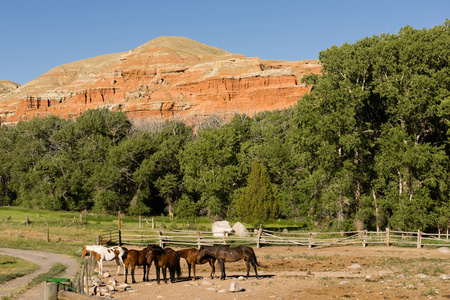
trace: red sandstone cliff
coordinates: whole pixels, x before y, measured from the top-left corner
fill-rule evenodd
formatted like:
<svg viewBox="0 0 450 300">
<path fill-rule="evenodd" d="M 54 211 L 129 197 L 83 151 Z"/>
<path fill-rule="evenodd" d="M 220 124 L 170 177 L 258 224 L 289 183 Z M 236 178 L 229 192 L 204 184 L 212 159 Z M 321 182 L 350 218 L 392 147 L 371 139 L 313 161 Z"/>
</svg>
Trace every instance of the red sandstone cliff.
<svg viewBox="0 0 450 300">
<path fill-rule="evenodd" d="M 107 107 L 116 111 L 124 111 L 131 119 L 144 119 L 150 117 L 175 117 L 186 120 L 213 115 L 228 115 L 236 113 L 254 114 L 261 111 L 285 108 L 296 104 L 303 94 L 310 90 L 300 83 L 303 74 L 320 72 L 321 68 L 317 60 L 298 61 L 294 62 L 261 60 L 255 57 L 249 58 L 238 54 L 234 54 L 181 37 L 160 37 L 128 52 L 100 56 L 71 63 L 57 67 L 18 88 L 11 88 L 0 94 L 0 123 L 11 123 L 52 114 L 67 118 L 73 118 L 81 114 L 87 109 L 98 107 Z"/>
</svg>

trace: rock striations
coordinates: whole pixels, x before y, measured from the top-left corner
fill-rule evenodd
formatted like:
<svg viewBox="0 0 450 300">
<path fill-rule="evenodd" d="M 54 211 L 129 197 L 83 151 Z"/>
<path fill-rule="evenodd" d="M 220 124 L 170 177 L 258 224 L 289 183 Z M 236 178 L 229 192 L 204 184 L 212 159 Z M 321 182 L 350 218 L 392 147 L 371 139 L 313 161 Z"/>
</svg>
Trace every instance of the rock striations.
<svg viewBox="0 0 450 300">
<path fill-rule="evenodd" d="M 100 107 L 107 107 L 112 110 L 125 112 L 129 118 L 136 120 L 150 118 L 178 118 L 188 122 L 214 115 L 229 116 L 235 113 L 245 113 L 251 115 L 258 112 L 285 108 L 294 105 L 309 89 L 301 83 L 301 76 L 310 73 L 319 73 L 321 68 L 317 60 L 298 61 L 294 62 L 267 60 L 235 54 L 182 37 L 160 37 L 128 52 L 100 56 L 62 65 L 19 87 L 13 83 L 0 80 L 0 123 L 9 124 L 37 117 L 43 117 L 53 114 L 66 119 L 75 118 L 88 109 Z"/>
</svg>

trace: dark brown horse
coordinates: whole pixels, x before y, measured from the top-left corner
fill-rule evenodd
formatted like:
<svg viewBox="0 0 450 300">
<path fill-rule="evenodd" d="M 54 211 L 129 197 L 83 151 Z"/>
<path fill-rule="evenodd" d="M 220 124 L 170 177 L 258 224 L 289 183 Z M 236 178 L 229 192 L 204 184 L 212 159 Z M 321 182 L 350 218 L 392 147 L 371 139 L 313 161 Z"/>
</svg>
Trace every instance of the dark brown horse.
<svg viewBox="0 0 450 300">
<path fill-rule="evenodd" d="M 143 281 L 149 281 L 148 276 L 149 270 L 151 265 L 147 263 L 146 256 L 148 251 L 147 247 L 142 250 L 137 250 L 131 249 L 127 251 L 124 255 L 125 277 L 125 283 L 127 283 L 128 267 L 131 266 L 131 271 L 132 283 L 136 283 L 134 275 L 136 266 L 143 266 Z"/>
<path fill-rule="evenodd" d="M 186 249 L 179 250 L 176 252 L 180 255 L 179 256 L 185 259 L 187 263 L 189 272 L 188 279 L 190 279 L 191 273 L 191 265 L 193 269 L 194 279 L 195 281 L 196 279 L 196 264 L 203 264 L 207 262 L 209 262 L 210 265 L 212 269 L 211 271 L 210 278 L 212 279 L 215 273 L 215 268 L 214 264 L 215 262 L 215 258 L 207 256 L 204 257 L 202 261 L 197 260 L 197 257 L 199 250 L 194 248 L 190 248 Z"/>
<path fill-rule="evenodd" d="M 221 275 L 220 279 L 224 280 L 226 276 L 225 271 L 225 262 L 235 262 L 244 259 L 246 263 L 247 267 L 247 273 L 246 277 L 248 277 L 250 269 L 250 263 L 253 267 L 255 272 L 256 278 L 259 278 L 256 266 L 260 266 L 257 261 L 256 256 L 252 248 L 247 246 L 227 247 L 229 246 L 218 246 L 204 247 L 202 246 L 199 251 L 197 258 L 200 261 L 204 260 L 207 256 L 216 258 L 221 268 Z"/>
<path fill-rule="evenodd" d="M 180 261 L 180 257 L 177 252 L 170 248 L 162 248 L 158 246 L 154 245 L 149 245 L 147 248 L 146 260 L 149 265 L 154 261 L 156 272 L 157 283 L 160 284 L 160 267 L 162 270 L 164 281 L 167 285 L 167 268 L 169 269 L 170 275 L 170 282 L 173 283 L 175 282 L 175 273 L 178 279 L 181 274 Z"/>
</svg>

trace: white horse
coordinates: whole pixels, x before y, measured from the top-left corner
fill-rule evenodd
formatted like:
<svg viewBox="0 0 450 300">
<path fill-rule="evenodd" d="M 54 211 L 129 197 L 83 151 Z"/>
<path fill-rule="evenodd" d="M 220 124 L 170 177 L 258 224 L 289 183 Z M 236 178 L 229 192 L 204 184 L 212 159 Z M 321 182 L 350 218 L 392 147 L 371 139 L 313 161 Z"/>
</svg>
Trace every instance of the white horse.
<svg viewBox="0 0 450 300">
<path fill-rule="evenodd" d="M 115 260 L 118 267 L 116 276 L 119 275 L 120 265 L 124 265 L 122 257 L 124 254 L 124 250 L 121 246 L 116 246 L 108 248 L 103 246 L 98 246 L 94 245 L 92 246 L 83 246 L 82 253 L 82 257 L 85 257 L 89 253 L 96 259 L 99 265 L 99 271 L 100 277 L 103 273 L 103 261 L 110 261 Z M 125 274 L 125 266 L 124 268 L 124 276 Z"/>
</svg>

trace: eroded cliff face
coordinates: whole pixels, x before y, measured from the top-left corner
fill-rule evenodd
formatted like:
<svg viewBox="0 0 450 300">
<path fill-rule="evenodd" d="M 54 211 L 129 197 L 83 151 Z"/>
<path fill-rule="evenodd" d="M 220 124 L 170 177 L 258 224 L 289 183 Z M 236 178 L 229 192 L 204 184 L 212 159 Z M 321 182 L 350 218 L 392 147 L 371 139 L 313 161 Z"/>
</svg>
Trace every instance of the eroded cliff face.
<svg viewBox="0 0 450 300">
<path fill-rule="evenodd" d="M 160 37 L 128 52 L 101 56 L 75 62 L 57 67 L 24 85 L 11 90 L 0 98 L 0 123 L 11 123 L 52 114 L 65 118 L 75 118 L 88 109 L 99 107 L 107 107 L 115 111 L 123 111 L 132 119 L 161 118 L 173 117 L 186 120 L 215 115 L 231 115 L 235 113 L 245 113 L 251 115 L 258 112 L 284 108 L 294 105 L 309 89 L 300 83 L 302 76 L 309 73 L 319 73 L 321 68 L 317 60 L 310 60 L 293 62 L 260 60 L 259 58 L 250 58 L 205 45 L 186 38 L 174 37 Z"/>
</svg>

